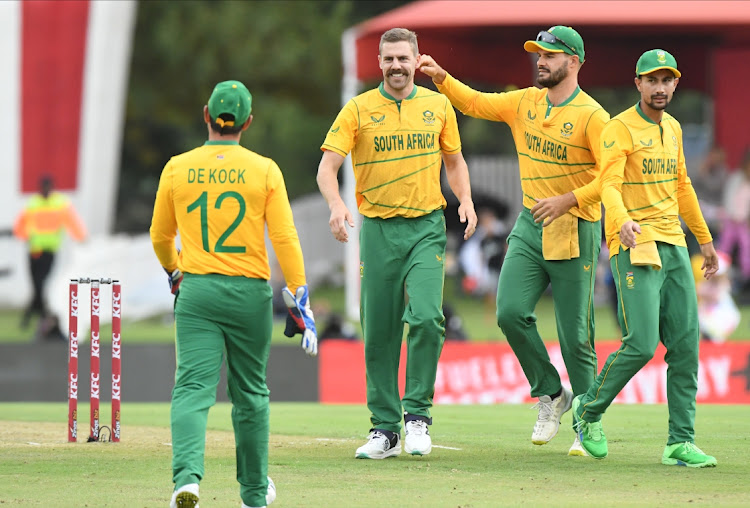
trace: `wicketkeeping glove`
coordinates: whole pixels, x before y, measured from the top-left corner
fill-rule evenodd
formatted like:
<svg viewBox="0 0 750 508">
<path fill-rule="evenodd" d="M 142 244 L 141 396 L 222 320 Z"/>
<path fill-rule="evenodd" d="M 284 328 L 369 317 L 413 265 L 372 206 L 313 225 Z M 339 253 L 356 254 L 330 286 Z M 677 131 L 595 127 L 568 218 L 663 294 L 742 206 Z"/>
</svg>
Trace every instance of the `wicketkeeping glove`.
<svg viewBox="0 0 750 508">
<path fill-rule="evenodd" d="M 181 271 L 177 268 L 171 272 L 165 268 L 164 269 L 168 276 L 170 289 L 172 294 L 176 295 L 179 291 L 179 287 L 183 279 L 183 275 Z"/>
<path fill-rule="evenodd" d="M 313 313 L 310 308 L 309 297 L 309 293 L 307 285 L 303 285 L 298 288 L 295 296 L 286 286 L 282 290 L 282 296 L 289 311 L 287 318 L 284 334 L 288 337 L 292 337 L 297 334 L 302 334 L 301 345 L 307 354 L 313 356 L 317 356 L 317 333 Z"/>
</svg>

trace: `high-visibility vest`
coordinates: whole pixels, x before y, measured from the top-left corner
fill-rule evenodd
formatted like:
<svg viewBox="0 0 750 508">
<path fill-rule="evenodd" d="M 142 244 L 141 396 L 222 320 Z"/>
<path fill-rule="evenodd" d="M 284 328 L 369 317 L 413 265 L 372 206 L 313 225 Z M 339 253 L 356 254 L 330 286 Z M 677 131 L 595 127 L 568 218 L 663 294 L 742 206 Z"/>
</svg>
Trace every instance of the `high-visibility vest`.
<svg viewBox="0 0 750 508">
<path fill-rule="evenodd" d="M 28 241 L 29 249 L 32 254 L 42 252 L 56 252 L 61 246 L 65 229 L 75 240 L 82 241 L 86 236 L 86 229 L 72 205 L 66 196 L 57 192 L 53 192 L 46 198 L 40 194 L 36 194 L 31 197 L 26 207 L 18 217 L 15 223 L 13 232 L 16 237 Z"/>
</svg>

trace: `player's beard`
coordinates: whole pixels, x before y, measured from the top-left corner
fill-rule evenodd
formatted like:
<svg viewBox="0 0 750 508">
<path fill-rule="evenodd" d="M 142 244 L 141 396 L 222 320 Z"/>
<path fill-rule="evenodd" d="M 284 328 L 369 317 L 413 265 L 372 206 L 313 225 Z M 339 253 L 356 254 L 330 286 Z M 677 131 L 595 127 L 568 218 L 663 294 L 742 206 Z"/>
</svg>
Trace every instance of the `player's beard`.
<svg viewBox="0 0 750 508">
<path fill-rule="evenodd" d="M 653 95 L 649 97 L 650 101 L 646 101 L 646 103 L 651 109 L 656 110 L 665 110 L 670 102 L 670 98 L 666 95 Z M 657 104 L 653 101 L 655 97 L 658 97 L 666 99 L 661 103 Z"/>
<path fill-rule="evenodd" d="M 538 74 L 538 83 L 544 87 L 551 88 L 557 85 L 562 81 L 568 76 L 568 69 L 566 65 L 564 65 L 554 71 L 550 71 L 547 67 L 549 73 L 547 77 L 543 77 Z"/>
</svg>

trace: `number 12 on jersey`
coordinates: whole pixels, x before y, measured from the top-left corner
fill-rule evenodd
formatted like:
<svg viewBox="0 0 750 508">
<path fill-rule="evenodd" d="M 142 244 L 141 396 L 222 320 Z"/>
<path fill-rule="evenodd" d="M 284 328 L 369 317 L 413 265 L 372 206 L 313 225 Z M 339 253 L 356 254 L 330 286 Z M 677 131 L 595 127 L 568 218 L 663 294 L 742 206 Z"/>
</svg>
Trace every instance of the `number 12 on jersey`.
<svg viewBox="0 0 750 508">
<path fill-rule="evenodd" d="M 216 242 L 214 247 L 213 252 L 218 253 L 245 253 L 247 249 L 243 246 L 229 246 L 223 244 L 227 239 L 241 223 L 246 213 L 246 204 L 244 199 L 241 194 L 233 191 L 227 191 L 219 195 L 216 200 L 214 205 L 214 209 L 220 209 L 223 202 L 227 199 L 235 199 L 240 207 L 237 216 L 227 229 L 223 232 Z M 200 217 L 202 244 L 203 250 L 207 252 L 211 252 L 209 241 L 208 214 L 209 210 L 208 195 L 205 190 L 197 199 L 187 207 L 188 214 L 192 212 L 198 207 L 200 210 Z"/>
</svg>

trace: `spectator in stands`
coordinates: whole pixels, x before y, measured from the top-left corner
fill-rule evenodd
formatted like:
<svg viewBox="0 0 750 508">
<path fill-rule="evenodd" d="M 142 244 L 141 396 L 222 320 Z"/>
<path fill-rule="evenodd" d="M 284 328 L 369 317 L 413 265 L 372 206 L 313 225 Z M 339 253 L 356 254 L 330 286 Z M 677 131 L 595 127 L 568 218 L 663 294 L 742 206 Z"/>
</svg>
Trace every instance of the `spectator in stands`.
<svg viewBox="0 0 750 508">
<path fill-rule="evenodd" d="M 469 338 L 464 328 L 462 318 L 457 314 L 452 306 L 444 302 L 443 307 L 443 313 L 445 317 L 445 330 L 446 328 L 445 336 L 446 340 L 467 341 Z"/>
<path fill-rule="evenodd" d="M 730 176 L 726 183 L 724 197 L 724 218 L 721 235 L 720 250 L 730 255 L 734 253 L 733 260 L 740 270 L 740 285 L 743 289 L 750 286 L 750 148 L 746 153 L 739 169 Z"/>
<path fill-rule="evenodd" d="M 713 231 L 719 229 L 712 227 L 714 224 L 718 225 L 723 196 L 724 189 L 728 174 L 728 169 L 726 163 L 726 155 L 724 149 L 718 145 L 714 145 L 709 151 L 703 162 L 699 168 L 698 172 L 692 180 L 704 217 L 709 224 L 709 228 Z"/>
<path fill-rule="evenodd" d="M 352 324 L 346 321 L 342 315 L 336 312 L 329 312 L 323 328 L 318 337 L 319 342 L 325 339 L 343 339 L 355 341 L 361 340 Z"/>
<path fill-rule="evenodd" d="M 465 293 L 495 299 L 500 271 L 507 247 L 508 228 L 491 207 L 484 207 L 479 209 L 477 230 L 474 236 L 465 242 L 459 250 L 459 263 L 464 276 L 462 280 L 462 287 Z"/>
<path fill-rule="evenodd" d="M 727 254 L 720 251 L 716 253 L 719 259 L 719 268 L 715 275 L 709 279 L 703 278 L 702 269 L 703 257 L 699 254 L 692 256 L 691 263 L 696 283 L 696 288 L 698 299 L 698 316 L 701 339 L 717 343 L 723 343 L 736 329 L 739 324 L 741 315 L 731 293 L 731 283 L 730 278 L 731 260 Z"/>
</svg>

